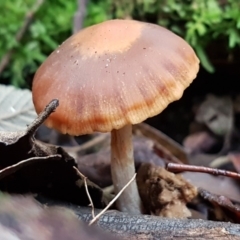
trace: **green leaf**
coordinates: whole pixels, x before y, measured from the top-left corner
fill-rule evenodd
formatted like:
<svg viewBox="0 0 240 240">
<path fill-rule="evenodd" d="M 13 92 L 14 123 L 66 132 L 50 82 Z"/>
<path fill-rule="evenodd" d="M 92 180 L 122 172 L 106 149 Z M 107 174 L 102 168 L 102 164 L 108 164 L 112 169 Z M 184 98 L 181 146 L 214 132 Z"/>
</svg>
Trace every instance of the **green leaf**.
<svg viewBox="0 0 240 240">
<path fill-rule="evenodd" d="M 240 37 L 238 32 L 234 29 L 229 29 L 228 34 L 229 32 L 229 47 L 232 48 L 233 48 L 240 43 Z"/>
<path fill-rule="evenodd" d="M 206 54 L 206 53 L 203 48 L 199 45 L 198 45 L 194 47 L 196 48 L 195 49 L 198 56 L 200 60 L 201 64 L 208 72 L 213 73 L 215 70 L 213 66 L 209 60 Z"/>
</svg>

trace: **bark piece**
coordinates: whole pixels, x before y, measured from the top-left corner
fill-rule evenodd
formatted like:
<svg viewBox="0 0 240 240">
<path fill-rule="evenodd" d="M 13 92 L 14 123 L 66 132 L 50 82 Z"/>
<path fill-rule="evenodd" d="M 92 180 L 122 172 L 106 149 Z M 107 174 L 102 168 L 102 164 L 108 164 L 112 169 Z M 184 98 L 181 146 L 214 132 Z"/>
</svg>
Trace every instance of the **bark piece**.
<svg viewBox="0 0 240 240">
<path fill-rule="evenodd" d="M 183 240 L 206 240 L 204 239 L 213 240 L 217 239 L 220 240 L 240 240 L 240 225 L 226 222 L 219 222 L 190 219 L 173 219 L 144 215 L 132 215 L 115 211 L 109 211 L 102 215 L 96 224 L 100 228 L 112 233 L 117 237 L 123 240 L 148 240 L 153 239 L 170 240 L 174 239 Z M 91 209 L 87 208 L 75 208 L 74 212 L 77 214 L 80 219 L 89 222 L 91 219 Z"/>
<path fill-rule="evenodd" d="M 193 186 L 181 177 L 181 175 L 176 175 L 167 171 L 163 168 L 154 166 L 150 164 L 143 164 L 140 168 L 137 175 L 137 182 L 139 190 L 140 195 L 142 199 L 144 206 L 148 212 L 158 216 L 169 217 L 183 218 L 190 217 L 191 213 L 185 205 L 197 196 L 197 188 Z"/>
</svg>

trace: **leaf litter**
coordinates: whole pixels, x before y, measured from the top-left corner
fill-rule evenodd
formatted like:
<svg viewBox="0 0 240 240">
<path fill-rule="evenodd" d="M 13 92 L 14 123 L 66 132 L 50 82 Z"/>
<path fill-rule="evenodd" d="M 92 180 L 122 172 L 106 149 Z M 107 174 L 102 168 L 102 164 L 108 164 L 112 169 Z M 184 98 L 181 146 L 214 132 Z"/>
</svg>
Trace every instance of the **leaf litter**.
<svg viewBox="0 0 240 240">
<path fill-rule="evenodd" d="M 36 130 L 49 115 L 55 110 L 58 105 L 58 100 L 53 100 L 39 116 L 28 126 L 26 131 L 14 132 L 0 132 L 0 144 L 1 160 L 0 164 L 1 168 L 0 177 L 0 190 L 11 193 L 39 193 L 59 200 L 66 201 L 84 206 L 88 205 L 89 201 L 85 191 L 82 179 L 77 174 L 73 168 L 77 166 L 76 161 L 60 147 L 49 145 L 35 139 L 34 136 Z M 107 199 L 104 195 L 102 190 L 95 184 L 89 181 L 88 180 L 89 192 L 94 196 L 93 201 L 96 207 L 102 207 L 106 205 Z"/>
<path fill-rule="evenodd" d="M 7 86 L 0 84 L 0 131 L 11 131 L 24 130 L 26 127 L 26 125 L 33 121 L 36 117 L 37 116 L 32 102 L 32 96 L 31 91 L 27 90 L 28 89 L 23 90 L 17 89 L 16 88 L 11 86 Z"/>
<path fill-rule="evenodd" d="M 158 130 L 146 124 L 139 124 L 134 127 L 134 153 L 137 175 L 138 186 L 149 214 L 168 217 L 190 218 L 192 212 L 196 211 L 204 219 L 239 222 L 239 208 L 237 204 L 240 196 L 238 184 L 233 184 L 236 180 L 213 176 L 202 173 L 193 174 L 188 172 L 175 175 L 164 170 L 168 163 L 192 163 L 201 164 L 200 156 L 204 159 L 205 165 L 209 166 L 211 162 L 232 148 L 232 141 L 235 135 L 236 129 L 233 124 L 232 107 L 237 108 L 227 98 L 221 99 L 210 95 L 197 111 L 201 115 L 196 116 L 196 123 L 202 125 L 199 129 L 204 129 L 203 135 L 199 137 L 192 149 L 190 144 L 190 151 L 186 149 Z M 24 109 L 23 103 L 15 106 L 13 102 L 10 106 L 19 107 L 18 115 L 29 113 L 28 118 L 20 117 L 19 125 L 12 129 L 1 123 L 7 119 L 11 122 L 11 115 L 6 115 L 0 119 L 0 126 L 4 126 L 4 131 L 0 132 L 0 164 L 1 168 L 0 175 L 0 189 L 6 192 L 36 195 L 38 199 L 54 199 L 55 205 L 57 201 L 84 206 L 88 206 L 90 202 L 85 189 L 87 185 L 94 207 L 103 208 L 113 199 L 113 195 L 101 188 L 111 186 L 109 139 L 108 135 L 96 134 L 86 141 L 83 147 L 76 142 L 80 139 L 69 137 L 64 139 L 71 142 L 68 147 L 52 145 L 36 140 L 34 136 L 43 121 L 38 118 L 33 122 L 32 107 Z M 232 170 L 238 169 L 237 153 L 230 153 L 228 163 L 232 164 Z M 210 154 L 204 153 L 222 141 L 222 146 L 218 154 Z M 77 167 L 86 176 L 85 183 L 72 167 Z M 216 188 L 215 186 L 228 181 L 228 187 Z M 43 135 L 40 127 L 36 135 L 43 139 L 47 137 Z M 226 100 L 231 109 L 224 111 L 220 106 L 225 106 Z M 56 144 L 61 136 L 57 134 L 54 139 Z M 26 131 L 22 126 L 31 123 Z M 198 174 L 198 181 L 193 181 Z M 9 90 L 8 95 L 15 90 Z M 219 129 L 222 125 L 224 125 L 224 129 Z M 206 146 L 200 145 L 206 142 Z M 50 111 L 45 117 L 52 113 Z M 32 117 L 31 122 L 29 116 Z"/>
</svg>

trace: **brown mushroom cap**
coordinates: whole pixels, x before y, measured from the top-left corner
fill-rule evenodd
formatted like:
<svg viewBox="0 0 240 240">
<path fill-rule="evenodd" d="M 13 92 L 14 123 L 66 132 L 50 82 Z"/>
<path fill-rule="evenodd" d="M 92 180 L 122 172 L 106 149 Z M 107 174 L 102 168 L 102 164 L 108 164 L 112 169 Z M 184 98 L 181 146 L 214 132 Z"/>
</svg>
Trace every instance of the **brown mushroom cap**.
<svg viewBox="0 0 240 240">
<path fill-rule="evenodd" d="M 185 90 L 196 76 L 199 68 L 199 61 L 193 50 L 184 40 L 168 30 L 157 25 L 130 20 L 111 20 L 87 28 L 69 38 L 51 54 L 38 70 L 33 80 L 33 101 L 37 112 L 42 111 L 49 101 L 55 98 L 59 99 L 60 105 L 56 112 L 52 114 L 46 122 L 48 126 L 57 129 L 61 132 L 76 135 L 91 133 L 95 131 L 108 132 L 114 129 L 119 129 L 128 124 L 136 124 L 143 121 L 149 117 L 156 115 L 166 108 L 168 104 L 180 98 Z"/>
</svg>

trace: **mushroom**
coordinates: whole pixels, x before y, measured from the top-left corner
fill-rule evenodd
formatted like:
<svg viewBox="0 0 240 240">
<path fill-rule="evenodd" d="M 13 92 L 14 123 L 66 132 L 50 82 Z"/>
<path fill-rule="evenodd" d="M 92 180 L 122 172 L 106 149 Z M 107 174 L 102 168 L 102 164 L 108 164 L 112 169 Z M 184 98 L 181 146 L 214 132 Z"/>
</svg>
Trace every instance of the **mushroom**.
<svg viewBox="0 0 240 240">
<path fill-rule="evenodd" d="M 111 169 L 113 182 L 116 194 L 122 189 L 135 173 L 132 142 L 132 124 L 137 124 L 148 118 L 158 114 L 166 108 L 168 104 L 180 98 L 185 90 L 196 76 L 199 68 L 199 61 L 193 50 L 184 40 L 165 28 L 153 24 L 130 20 L 110 20 L 82 30 L 68 39 L 54 51 L 40 67 L 34 76 L 33 85 L 33 101 L 37 112 L 41 112 L 49 101 L 54 98 L 59 99 L 60 105 L 56 112 L 51 115 L 46 121 L 46 125 L 67 134 L 76 135 L 89 134 L 95 131 L 102 132 L 111 132 Z M 135 180 L 122 194 L 117 201 L 118 208 L 122 211 L 127 211 L 133 213 L 141 214 L 141 202 Z"/>
</svg>

